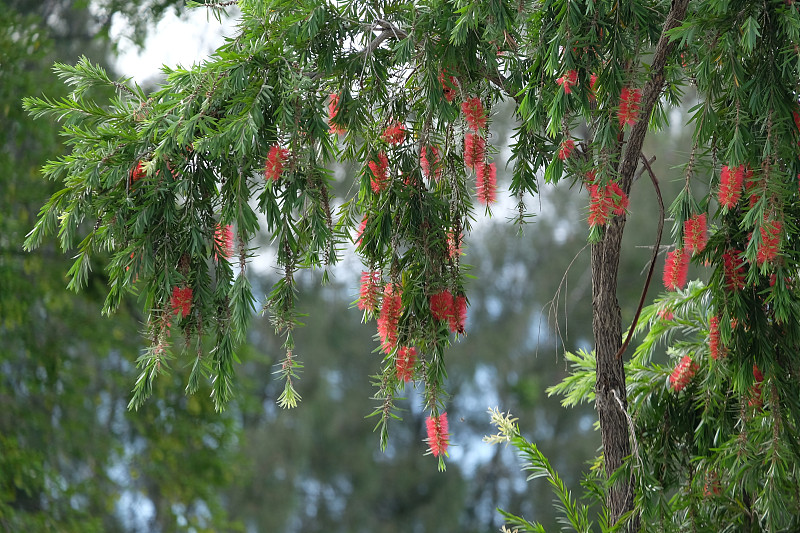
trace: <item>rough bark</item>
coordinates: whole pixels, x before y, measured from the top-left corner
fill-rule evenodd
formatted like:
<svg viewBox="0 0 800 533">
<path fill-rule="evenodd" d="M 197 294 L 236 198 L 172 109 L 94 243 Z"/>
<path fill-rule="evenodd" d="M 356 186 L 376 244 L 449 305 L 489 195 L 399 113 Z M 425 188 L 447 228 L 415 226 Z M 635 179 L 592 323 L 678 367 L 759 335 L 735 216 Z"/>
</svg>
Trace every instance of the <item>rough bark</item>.
<svg viewBox="0 0 800 533">
<path fill-rule="evenodd" d="M 619 352 L 622 346 L 622 327 L 620 307 L 617 298 L 617 279 L 625 217 L 620 215 L 609 223 L 601 240 L 592 246 L 591 255 L 593 290 L 593 328 L 597 361 L 596 402 L 600 424 L 606 474 L 610 476 L 623 465 L 625 458 L 631 454 L 631 448 L 627 417 L 627 400 L 623 360 Z M 666 35 L 667 31 L 679 25 L 685 16 L 689 0 L 674 0 L 665 22 L 664 29 L 654 53 L 650 78 L 643 91 L 640 119 L 633 127 L 618 168 L 620 186 L 629 194 L 652 110 L 660 95 L 664 84 L 664 67 L 673 47 Z M 632 477 L 620 480 L 609 488 L 606 501 L 610 522 L 615 523 L 623 515 L 634 508 L 634 486 Z M 639 519 L 633 518 L 627 530 L 636 532 L 639 528 Z"/>
</svg>

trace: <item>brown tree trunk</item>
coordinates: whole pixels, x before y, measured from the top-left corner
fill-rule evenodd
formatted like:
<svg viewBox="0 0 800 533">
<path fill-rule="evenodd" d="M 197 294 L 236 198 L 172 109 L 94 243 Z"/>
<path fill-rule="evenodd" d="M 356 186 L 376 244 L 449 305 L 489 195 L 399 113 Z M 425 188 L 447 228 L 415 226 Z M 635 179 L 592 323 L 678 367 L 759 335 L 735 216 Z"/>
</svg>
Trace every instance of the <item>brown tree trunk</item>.
<svg viewBox="0 0 800 533">
<path fill-rule="evenodd" d="M 596 404 L 600 425 L 606 475 L 610 476 L 623 465 L 624 459 L 630 455 L 631 449 L 627 417 L 627 400 L 623 359 L 618 353 L 622 346 L 622 327 L 620 307 L 617 298 L 617 279 L 625 217 L 621 216 L 613 219 L 607 226 L 601 241 L 592 246 L 591 258 L 593 289 L 593 327 L 597 364 L 596 387 Z M 626 193 L 630 191 L 651 114 L 663 88 L 666 61 L 674 46 L 666 36 L 667 31 L 678 26 L 684 20 L 689 0 L 673 0 L 661 37 L 654 53 L 651 68 L 651 77 L 644 88 L 639 121 L 633 126 L 618 168 L 620 185 Z M 634 499 L 633 477 L 621 479 L 609 488 L 605 499 L 611 524 L 633 509 Z M 638 531 L 640 521 L 634 516 L 627 531 Z"/>
</svg>

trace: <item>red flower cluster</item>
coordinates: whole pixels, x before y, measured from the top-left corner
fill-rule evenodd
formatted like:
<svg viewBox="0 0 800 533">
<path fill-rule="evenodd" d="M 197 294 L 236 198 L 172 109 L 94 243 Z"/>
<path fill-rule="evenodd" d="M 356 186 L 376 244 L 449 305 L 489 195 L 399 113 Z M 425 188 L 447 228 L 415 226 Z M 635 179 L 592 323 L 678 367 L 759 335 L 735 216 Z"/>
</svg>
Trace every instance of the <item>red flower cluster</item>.
<svg viewBox="0 0 800 533">
<path fill-rule="evenodd" d="M 400 291 L 395 292 L 391 283 L 387 283 L 384 292 L 384 296 L 381 309 L 380 314 L 377 320 L 378 332 L 381 339 L 381 346 L 385 353 L 389 354 L 396 347 L 398 335 L 397 329 L 402 309 L 402 303 Z"/>
<path fill-rule="evenodd" d="M 719 358 L 720 355 L 724 356 L 725 354 L 724 348 L 720 344 L 719 316 L 713 314 L 709 319 L 709 349 L 711 357 L 715 360 Z"/>
<path fill-rule="evenodd" d="M 448 289 L 430 296 L 430 306 L 431 312 L 436 320 L 448 320 L 450 325 L 451 332 L 457 332 L 461 334 L 465 333 L 464 326 L 466 319 L 466 299 L 463 295 L 454 297 Z"/>
<path fill-rule="evenodd" d="M 673 320 L 674 316 L 673 312 L 668 309 L 664 308 L 666 309 L 661 309 L 658 313 L 658 315 L 660 319 L 665 321 L 669 321 Z"/>
<path fill-rule="evenodd" d="M 663 278 L 664 285 L 667 290 L 677 290 L 682 288 L 686 284 L 689 264 L 689 257 L 684 248 L 680 248 L 668 253 L 665 263 Z"/>
<path fill-rule="evenodd" d="M 575 149 L 575 144 L 574 140 L 570 139 L 565 139 L 567 140 L 563 141 L 557 154 L 559 159 L 563 161 L 567 159 Z"/>
<path fill-rule="evenodd" d="M 129 184 L 131 185 L 140 179 L 144 178 L 146 176 L 146 172 L 144 166 L 144 162 L 140 160 L 137 162 L 136 166 L 132 168 L 129 174 Z"/>
<path fill-rule="evenodd" d="M 338 135 L 346 133 L 346 129 L 342 126 L 333 121 L 338 114 L 340 98 L 338 94 L 331 94 L 329 97 L 328 109 L 329 129 L 330 133 L 336 134 Z"/>
<path fill-rule="evenodd" d="M 464 160 L 465 166 L 469 169 L 473 169 L 477 166 L 483 164 L 485 157 L 485 139 L 478 134 L 470 133 L 466 133 L 464 141 Z"/>
<path fill-rule="evenodd" d="M 733 292 L 740 290 L 746 286 L 744 264 L 739 258 L 741 251 L 734 249 L 725 252 L 722 257 L 723 261 L 723 276 L 725 281 L 725 285 L 727 289 Z"/>
<path fill-rule="evenodd" d="M 781 238 L 782 224 L 779 220 L 767 220 L 766 215 L 760 228 L 761 241 L 757 251 L 757 262 L 759 266 L 771 261 L 775 259 L 779 251 Z"/>
<path fill-rule="evenodd" d="M 215 231 L 214 242 L 215 246 L 214 257 L 216 261 L 220 257 L 225 259 L 229 259 L 233 253 L 233 225 L 228 225 L 222 226 L 221 224 L 217 224 Z"/>
<path fill-rule="evenodd" d="M 698 253 L 703 251 L 708 241 L 707 230 L 707 215 L 703 213 L 693 215 L 690 219 L 685 221 L 684 226 L 684 245 L 688 252 Z"/>
<path fill-rule="evenodd" d="M 265 178 L 269 181 L 277 181 L 282 173 L 284 168 L 284 165 L 289 153 L 287 149 L 281 148 L 277 145 L 273 145 L 270 149 L 265 166 Z"/>
<path fill-rule="evenodd" d="M 736 168 L 731 168 L 726 165 L 721 168 L 719 192 L 718 193 L 718 199 L 721 206 L 726 209 L 733 209 L 741 197 L 745 171 L 744 164 Z"/>
<path fill-rule="evenodd" d="M 447 234 L 448 256 L 449 254 L 450 259 L 454 259 L 462 253 L 461 244 L 462 239 L 462 235 L 460 233 L 457 237 L 451 229 Z"/>
<path fill-rule="evenodd" d="M 448 102 L 452 102 L 456 95 L 456 80 L 454 76 L 447 75 L 444 70 L 439 74 L 439 79 L 445 98 Z"/>
<path fill-rule="evenodd" d="M 361 246 L 363 232 L 365 231 L 368 221 L 368 216 L 364 215 L 361 222 L 358 230 L 357 230 L 355 242 L 356 246 Z"/>
<path fill-rule="evenodd" d="M 424 177 L 429 178 L 433 177 L 437 181 L 441 178 L 442 170 L 440 164 L 440 154 L 438 148 L 434 146 L 427 147 L 423 146 L 421 149 L 420 158 L 420 165 Z M 428 159 L 428 149 L 430 149 L 430 153 L 432 161 Z"/>
<path fill-rule="evenodd" d="M 359 309 L 372 312 L 376 312 L 378 308 L 378 302 L 380 291 L 381 275 L 381 271 L 362 271 L 360 286 L 360 296 L 357 304 Z"/>
<path fill-rule="evenodd" d="M 494 203 L 496 200 L 496 166 L 494 162 L 490 164 L 480 164 L 476 166 L 476 180 L 477 198 L 480 203 L 487 205 Z"/>
<path fill-rule="evenodd" d="M 687 355 L 683 357 L 677 366 L 675 367 L 670 376 L 670 386 L 677 392 L 679 392 L 689 384 L 699 368 L 698 364 L 692 361 L 691 357 Z"/>
<path fill-rule="evenodd" d="M 388 159 L 384 152 L 380 152 L 378 155 L 378 162 L 370 161 L 368 165 L 373 175 L 371 179 L 371 189 L 377 194 L 379 194 L 386 189 L 389 183 L 388 170 Z"/>
<path fill-rule="evenodd" d="M 439 416 L 430 416 L 426 419 L 427 437 L 427 442 L 432 454 L 437 457 L 446 453 L 449 443 L 448 422 L 446 412 L 442 412 Z"/>
<path fill-rule="evenodd" d="M 179 314 L 183 317 L 188 316 L 191 310 L 192 302 L 192 289 L 188 287 L 181 288 L 176 286 L 173 290 L 170 302 L 173 314 Z"/>
<path fill-rule="evenodd" d="M 750 390 L 750 397 L 748 401 L 748 406 L 763 407 L 763 402 L 761 386 L 764 378 L 762 373 L 755 363 L 753 366 L 753 374 L 755 381 Z"/>
<path fill-rule="evenodd" d="M 592 184 L 588 187 L 590 195 L 590 211 L 588 221 L 590 227 L 601 226 L 606 224 L 612 213 L 616 215 L 623 215 L 629 204 L 629 198 L 617 183 L 612 181 L 608 183 L 603 187 L 596 184 Z M 590 174 L 590 184 L 594 177 Z"/>
<path fill-rule="evenodd" d="M 636 123 L 640 110 L 639 106 L 641 98 L 641 90 L 637 88 L 631 89 L 625 86 L 620 93 L 620 103 L 618 115 L 620 126 L 621 127 L 627 124 L 632 126 Z"/>
<path fill-rule="evenodd" d="M 590 76 L 590 89 L 589 100 L 594 102 L 596 98 L 595 93 L 595 87 L 598 77 L 596 74 L 592 73 Z"/>
<path fill-rule="evenodd" d="M 473 131 L 477 133 L 478 132 L 486 127 L 486 115 L 480 98 L 476 97 L 472 97 L 463 102 L 461 108 L 466 120 L 468 127 Z"/>
<path fill-rule="evenodd" d="M 557 84 L 563 87 L 565 94 L 571 94 L 571 87 L 577 84 L 577 70 L 569 70 L 565 76 L 560 77 L 556 80 Z"/>
<path fill-rule="evenodd" d="M 398 380 L 406 382 L 410 381 L 413 377 L 413 370 L 416 362 L 417 350 L 415 347 L 401 347 L 398 351 L 396 358 L 396 373 Z"/>
<path fill-rule="evenodd" d="M 383 140 L 392 145 L 397 145 L 402 144 L 405 139 L 406 131 L 404 125 L 399 121 L 395 121 L 385 129 L 381 136 Z"/>
</svg>

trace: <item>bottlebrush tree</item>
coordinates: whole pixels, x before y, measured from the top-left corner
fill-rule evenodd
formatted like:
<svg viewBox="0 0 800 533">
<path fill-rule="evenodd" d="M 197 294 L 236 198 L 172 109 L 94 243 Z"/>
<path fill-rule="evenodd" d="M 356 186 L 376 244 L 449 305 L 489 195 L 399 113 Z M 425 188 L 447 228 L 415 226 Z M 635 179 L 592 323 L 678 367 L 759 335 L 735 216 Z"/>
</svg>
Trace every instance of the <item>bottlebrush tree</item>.
<svg viewBox="0 0 800 533">
<path fill-rule="evenodd" d="M 650 519 L 641 469 L 618 475 L 626 457 L 653 451 L 649 440 L 640 443 L 630 431 L 640 422 L 630 414 L 623 356 L 628 345 L 617 300 L 617 274 L 630 192 L 637 176 L 660 197 L 658 181 L 642 148 L 646 134 L 667 125 L 670 108 L 690 100 L 694 147 L 677 175 L 686 185 L 670 205 L 674 236 L 663 281 L 669 290 L 684 288 L 689 260 L 708 266 L 711 281 L 700 289 L 716 322 L 716 362 L 710 371 L 679 345 L 670 352 L 677 366 L 672 379 L 649 381 L 650 390 L 694 400 L 669 413 L 688 430 L 664 445 L 691 445 L 691 423 L 703 420 L 702 432 L 713 431 L 713 420 L 694 418 L 711 397 L 730 403 L 723 412 L 743 443 L 735 461 L 719 464 L 720 497 L 741 505 L 754 524 L 776 524 L 762 494 L 796 478 L 800 323 L 796 277 L 798 266 L 798 102 L 800 15 L 792 1 L 578 0 L 427 0 L 412 2 L 242 0 L 201 4 L 212 10 L 236 3 L 242 11 L 238 33 L 205 62 L 190 69 L 164 68 L 166 82 L 150 94 L 124 80 L 116 81 L 87 61 L 55 68 L 73 90 L 68 99 L 28 98 L 29 112 L 62 120 L 72 154 L 47 164 L 44 174 L 65 184 L 44 206 L 26 244 L 31 249 L 56 232 L 65 251 L 78 244 L 69 287 L 84 286 L 93 253 L 110 254 L 108 313 L 131 291 L 144 295 L 151 346 L 138 360 L 141 370 L 130 405 L 140 406 L 175 356 L 170 342 L 182 332 L 181 357 L 193 360 L 186 391 L 194 392 L 200 379 L 210 379 L 219 409 L 232 397 L 236 346 L 243 341 L 255 301 L 246 272 L 255 233 L 270 233 L 284 277 L 273 287 L 266 306 L 284 339 L 285 355 L 278 372 L 286 384 L 278 403 L 291 408 L 300 400 L 294 384 L 301 364 L 294 351 L 296 270 L 334 265 L 345 242 L 352 240 L 365 266 L 359 308 L 376 323 L 383 360 L 376 393 L 383 445 L 397 392 L 411 379 L 424 383 L 430 450 L 441 459 L 447 450 L 445 355 L 453 336 L 463 334 L 468 294 L 459 250 L 477 210 L 490 209 L 497 197 L 496 166 L 511 168 L 510 195 L 516 199 L 519 223 L 540 186 L 565 180 L 587 191 L 593 286 L 594 384 L 581 391 L 596 402 L 602 436 L 606 524 L 626 519 L 629 530 Z M 492 107 L 502 100 L 512 100 L 519 123 L 509 161 L 500 160 L 490 135 Z M 332 163 L 355 163 L 353 195 L 335 202 L 331 195 Z M 757 419 L 744 407 L 757 380 L 762 395 Z M 100 84 L 117 91 L 110 101 L 94 101 L 91 90 Z M 773 468 L 745 470 L 766 449 Z M 699 498 L 695 478 L 678 493 Z M 755 423 L 772 429 L 748 432 Z"/>
</svg>

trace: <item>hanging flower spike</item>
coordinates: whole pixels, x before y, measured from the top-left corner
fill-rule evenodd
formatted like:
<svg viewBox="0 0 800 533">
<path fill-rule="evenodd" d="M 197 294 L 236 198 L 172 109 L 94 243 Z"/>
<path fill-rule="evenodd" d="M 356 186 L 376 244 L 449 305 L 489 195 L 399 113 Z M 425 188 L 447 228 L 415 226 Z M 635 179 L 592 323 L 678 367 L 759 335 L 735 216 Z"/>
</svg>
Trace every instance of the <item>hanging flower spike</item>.
<svg viewBox="0 0 800 533">
<path fill-rule="evenodd" d="M 381 139 L 390 144 L 396 146 L 402 144 L 405 139 L 406 133 L 404 125 L 399 121 L 395 121 L 386 128 L 381 136 Z"/>
<path fill-rule="evenodd" d="M 452 230 L 449 230 L 447 234 L 448 256 L 452 260 L 461 255 L 462 251 L 461 245 L 462 239 L 461 233 L 457 237 Z"/>
<path fill-rule="evenodd" d="M 748 400 L 748 405 L 752 407 L 754 406 L 759 408 L 763 406 L 763 402 L 761 386 L 764 378 L 762 373 L 755 363 L 753 366 L 753 374 L 755 382 L 754 383 L 750 390 L 750 396 Z"/>
<path fill-rule="evenodd" d="M 284 165 L 289 153 L 287 149 L 281 148 L 277 145 L 273 145 L 270 149 L 265 166 L 265 177 L 267 181 L 277 181 L 282 173 L 284 168 Z"/>
<path fill-rule="evenodd" d="M 709 319 L 709 349 L 711 357 L 715 360 L 719 358 L 720 355 L 725 355 L 724 349 L 721 350 L 720 340 L 719 317 L 713 314 Z"/>
<path fill-rule="evenodd" d="M 354 242 L 357 247 L 361 245 L 363 233 L 365 231 L 368 221 L 368 216 L 364 215 L 360 224 L 359 228 L 356 233 L 356 237 Z"/>
<path fill-rule="evenodd" d="M 228 225 L 222 226 L 221 224 L 217 224 L 215 231 L 214 242 L 215 246 L 214 253 L 214 259 L 217 260 L 221 257 L 227 260 L 233 255 L 233 225 Z"/>
<path fill-rule="evenodd" d="M 378 162 L 370 161 L 368 165 L 373 175 L 370 181 L 372 190 L 377 194 L 379 194 L 387 188 L 389 184 L 388 169 L 388 159 L 384 152 L 380 152 L 378 155 Z"/>
<path fill-rule="evenodd" d="M 379 295 L 381 291 L 380 285 L 381 281 L 381 271 L 362 271 L 360 286 L 360 296 L 357 304 L 359 309 L 363 311 L 376 312 L 378 308 Z"/>
<path fill-rule="evenodd" d="M 733 249 L 725 252 L 722 257 L 723 261 L 723 275 L 725 287 L 732 292 L 740 290 L 746 286 L 744 266 L 739 257 L 741 253 L 739 250 Z"/>
<path fill-rule="evenodd" d="M 620 103 L 618 115 L 620 127 L 622 127 L 626 124 L 633 126 L 636 122 L 639 114 L 639 105 L 641 98 L 641 90 L 637 88 L 631 89 L 625 86 L 620 93 Z"/>
<path fill-rule="evenodd" d="M 607 189 L 596 184 L 591 184 L 588 188 L 590 197 L 590 201 L 588 223 L 591 228 L 605 225 L 610 217 L 613 206 L 613 199 L 606 193 Z"/>
<path fill-rule="evenodd" d="M 485 155 L 485 139 L 478 134 L 470 133 L 466 133 L 464 141 L 464 155 L 463 153 L 465 167 L 469 169 L 475 169 L 475 167 L 484 163 Z"/>
<path fill-rule="evenodd" d="M 448 422 L 446 412 L 442 412 L 439 416 L 430 416 L 426 419 L 427 437 L 427 443 L 432 454 L 436 457 L 446 454 L 449 443 Z"/>
<path fill-rule="evenodd" d="M 453 296 L 449 290 L 445 290 L 431 296 L 429 300 L 430 309 L 432 314 L 436 320 L 449 320 L 453 314 L 454 302 Z"/>
<path fill-rule="evenodd" d="M 577 70 L 569 70 L 566 75 L 561 77 L 556 80 L 557 84 L 563 87 L 565 94 L 571 94 L 571 87 L 577 84 Z"/>
<path fill-rule="evenodd" d="M 679 290 L 686 284 L 689 264 L 689 256 L 683 247 L 669 252 L 666 259 L 663 277 L 664 285 L 667 290 Z"/>
<path fill-rule="evenodd" d="M 192 289 L 188 287 L 181 288 L 176 286 L 173 290 L 170 303 L 173 314 L 179 314 L 185 318 L 190 314 L 192 303 Z"/>
<path fill-rule="evenodd" d="M 380 314 L 377 320 L 378 331 L 381 341 L 381 347 L 385 354 L 390 353 L 396 348 L 398 336 L 397 330 L 402 309 L 402 305 L 401 294 L 399 289 L 396 294 L 391 283 L 387 283 L 384 292 L 384 296 L 381 308 Z"/>
<path fill-rule="evenodd" d="M 429 178 L 433 177 L 436 182 L 441 178 L 442 173 L 442 169 L 440 165 L 440 154 L 438 148 L 434 146 L 427 147 L 423 146 L 420 153 L 420 165 L 424 177 Z M 429 149 L 432 161 L 428 159 Z M 432 166 L 434 170 L 432 171 Z"/>
<path fill-rule="evenodd" d="M 417 349 L 414 347 L 401 347 L 398 351 L 396 358 L 396 374 L 399 381 L 408 382 L 413 378 L 413 371 L 417 355 Z"/>
<path fill-rule="evenodd" d="M 339 109 L 340 98 L 338 94 L 333 93 L 329 95 L 328 112 L 329 132 L 333 134 L 340 135 L 346 133 L 346 128 L 334 121 L 337 115 L 338 115 Z"/>
<path fill-rule="evenodd" d="M 611 181 L 606 186 L 606 196 L 611 198 L 613 211 L 615 215 L 622 216 L 629 206 L 629 199 L 626 193 L 621 188 L 618 183 Z"/>
<path fill-rule="evenodd" d="M 129 184 L 132 185 L 137 181 L 145 177 L 146 173 L 144 166 L 144 162 L 140 160 L 137 163 L 135 167 L 130 170 L 129 177 Z"/>
<path fill-rule="evenodd" d="M 658 315 L 658 317 L 662 320 L 666 321 L 670 321 L 674 319 L 674 315 L 672 311 L 666 308 L 659 310 Z"/>
<path fill-rule="evenodd" d="M 454 333 L 463 334 L 465 333 L 465 327 L 467 308 L 466 296 L 460 295 L 454 298 L 451 314 L 449 318 L 450 326 L 450 331 Z"/>
<path fill-rule="evenodd" d="M 707 228 L 707 215 L 703 213 L 701 214 L 694 214 L 690 219 L 685 221 L 684 226 L 684 244 L 686 249 L 692 252 L 692 255 L 703 251 L 708 241 Z"/>
<path fill-rule="evenodd" d="M 670 376 L 670 386 L 677 392 L 679 392 L 689 384 L 699 368 L 698 364 L 692 361 L 691 357 L 687 355 L 683 357 L 678 365 L 674 369 Z"/>
<path fill-rule="evenodd" d="M 486 115 L 481 100 L 477 97 L 472 97 L 463 102 L 461 108 L 466 120 L 468 126 L 472 131 L 477 133 L 486 127 Z"/>
<path fill-rule="evenodd" d="M 757 262 L 760 267 L 765 263 L 772 262 L 779 253 L 782 225 L 780 221 L 776 220 L 768 221 L 765 214 L 764 219 L 760 228 L 761 241 L 758 247 L 757 254 Z"/>
<path fill-rule="evenodd" d="M 570 157 L 575 148 L 575 143 L 572 139 L 568 139 L 563 141 L 557 154 L 559 159 L 563 161 Z"/>
<path fill-rule="evenodd" d="M 476 166 L 476 182 L 477 198 L 480 203 L 487 205 L 492 204 L 496 202 L 496 167 L 495 163 Z"/>
<path fill-rule="evenodd" d="M 733 169 L 726 165 L 721 168 L 719 192 L 718 195 L 720 206 L 727 210 L 734 209 L 740 198 L 742 193 L 744 174 L 745 169 L 742 164 L 737 168 Z"/>
<path fill-rule="evenodd" d="M 596 100 L 595 87 L 598 77 L 594 72 L 590 76 L 590 89 L 589 98 L 590 102 L 595 102 Z"/>
<path fill-rule="evenodd" d="M 453 101 L 456 95 L 456 81 L 454 76 L 447 75 L 445 71 L 442 71 L 439 75 L 439 79 L 444 95 L 445 99 L 449 102 Z"/>
</svg>

